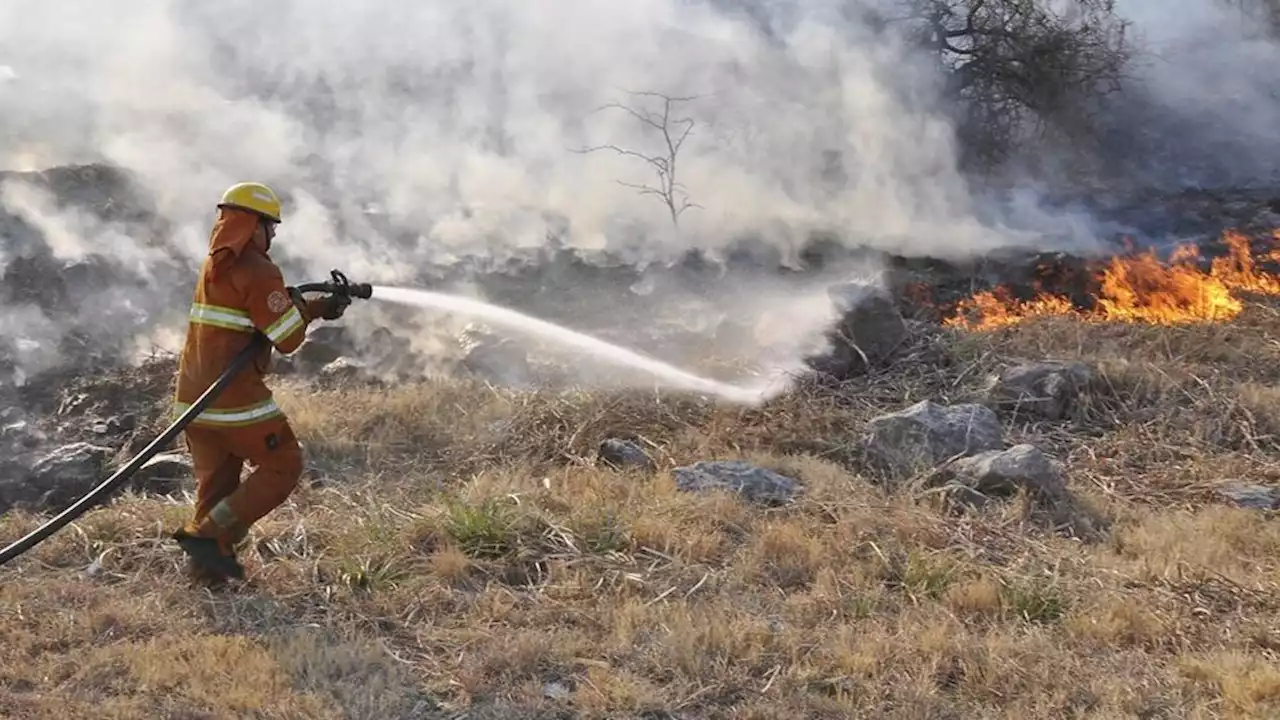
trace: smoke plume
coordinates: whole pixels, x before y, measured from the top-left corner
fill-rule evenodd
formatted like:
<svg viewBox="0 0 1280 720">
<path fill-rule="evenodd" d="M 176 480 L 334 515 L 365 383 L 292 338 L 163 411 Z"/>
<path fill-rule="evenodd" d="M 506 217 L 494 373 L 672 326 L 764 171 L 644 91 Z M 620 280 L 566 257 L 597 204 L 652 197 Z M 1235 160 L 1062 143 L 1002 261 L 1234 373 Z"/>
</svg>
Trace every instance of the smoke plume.
<svg viewBox="0 0 1280 720">
<path fill-rule="evenodd" d="M 4 215 L 40 232 L 53 256 L 66 263 L 104 256 L 117 283 L 80 299 L 79 309 L 110 307 L 95 327 L 111 333 L 173 335 L 205 244 L 215 201 L 226 186 L 246 178 L 270 183 L 287 197 L 286 220 L 273 251 L 293 281 L 324 277 L 332 267 L 377 284 L 416 284 L 433 267 L 496 265 L 555 247 L 573 248 L 637 268 L 664 267 L 697 248 L 714 260 L 745 240 L 773 251 L 782 264 L 798 265 L 797 252 L 815 233 L 832 234 L 847 246 L 960 260 L 1005 247 L 1088 250 L 1100 245 L 1099 228 L 1089 217 L 1046 209 L 1033 192 L 997 207 L 975 193 L 957 167 L 956 137 L 943 107 L 936 64 L 891 31 L 870 27 L 836 2 L 709 3 L 674 0 L 519 2 L 515 0 L 359 0 L 202 3 L 146 0 L 123 4 L 81 0 L 9 0 L 0 8 L 0 166 L 23 171 L 91 161 L 122 168 L 138 183 L 157 221 L 94 221 L 11 181 L 0 196 Z M 1196 131 L 1218 113 L 1181 75 L 1151 67 L 1138 109 L 1177 102 Z M 665 307 L 687 314 L 742 313 L 753 285 L 746 279 L 722 291 L 672 293 Z M 795 323 L 772 321 L 767 346 L 809 347 L 820 330 L 810 302 L 796 300 Z M 666 96 L 670 134 L 691 128 L 676 158 L 674 202 L 684 209 L 674 223 L 655 167 L 667 148 L 661 129 Z M 639 291 L 615 285 L 578 292 L 578 307 L 627 305 Z M 4 327 L 28 327 L 37 307 L 9 298 Z M 1232 125 L 1262 135 L 1276 124 L 1262 115 Z M 814 298 L 820 289 L 791 283 L 784 292 Z M 0 273 L 20 253 L 0 250 Z M 626 322 L 601 318 L 596 327 L 632 327 Z"/>
<path fill-rule="evenodd" d="M 1133 37 L 1143 51 L 1130 62 L 1131 80 L 1114 102 L 1108 119 L 1113 157 L 1141 184 L 1160 187 L 1195 187 L 1241 185 L 1273 185 L 1280 181 L 1280 107 L 1280 75 L 1271 69 L 1280 66 L 1280 49 L 1272 30 L 1247 11 L 1252 1 L 1208 0 L 1180 3 L 1174 13 L 1170 3 L 1157 0 L 1119 0 L 1118 11 L 1133 22 Z"/>
</svg>

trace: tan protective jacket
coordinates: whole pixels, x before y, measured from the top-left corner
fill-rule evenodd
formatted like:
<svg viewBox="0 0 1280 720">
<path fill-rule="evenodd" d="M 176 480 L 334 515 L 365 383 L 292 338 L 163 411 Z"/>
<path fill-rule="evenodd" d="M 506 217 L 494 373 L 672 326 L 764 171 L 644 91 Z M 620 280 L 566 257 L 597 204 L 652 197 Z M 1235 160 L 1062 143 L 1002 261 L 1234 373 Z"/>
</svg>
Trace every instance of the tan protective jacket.
<svg viewBox="0 0 1280 720">
<path fill-rule="evenodd" d="M 303 309 L 292 302 L 279 268 L 264 251 L 251 242 L 259 218 L 252 213 L 232 208 L 223 208 L 211 233 L 209 256 L 203 262 L 193 299 L 185 343 L 180 360 L 176 394 L 175 415 L 186 410 L 216 379 L 235 357 L 249 342 L 255 329 L 262 332 L 282 355 L 291 353 L 302 343 L 315 309 L 309 301 Z M 195 420 L 194 425 L 221 427 L 243 427 L 283 416 L 263 378 L 270 367 L 271 348 L 267 346 Z"/>
</svg>

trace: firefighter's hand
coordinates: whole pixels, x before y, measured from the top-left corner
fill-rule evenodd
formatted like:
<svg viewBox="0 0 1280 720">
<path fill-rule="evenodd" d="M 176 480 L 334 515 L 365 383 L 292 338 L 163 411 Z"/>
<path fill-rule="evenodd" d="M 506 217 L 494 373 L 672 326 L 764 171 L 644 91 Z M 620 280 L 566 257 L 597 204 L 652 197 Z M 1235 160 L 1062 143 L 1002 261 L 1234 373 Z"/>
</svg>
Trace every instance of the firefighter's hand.
<svg viewBox="0 0 1280 720">
<path fill-rule="evenodd" d="M 340 319 L 351 302 L 351 298 L 343 295 L 331 295 L 319 301 L 319 309 L 318 317 L 330 321 Z"/>
</svg>

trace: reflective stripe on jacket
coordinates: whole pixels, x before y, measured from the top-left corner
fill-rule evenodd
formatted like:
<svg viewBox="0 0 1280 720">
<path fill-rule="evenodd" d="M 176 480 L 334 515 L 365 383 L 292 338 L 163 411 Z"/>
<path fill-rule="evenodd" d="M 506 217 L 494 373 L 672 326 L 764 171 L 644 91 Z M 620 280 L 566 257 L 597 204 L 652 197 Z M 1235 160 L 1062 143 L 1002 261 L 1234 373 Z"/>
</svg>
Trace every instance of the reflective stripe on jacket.
<svg viewBox="0 0 1280 720">
<path fill-rule="evenodd" d="M 211 234 L 210 251 L 201 268 L 188 318 L 188 328 L 180 362 L 174 409 L 175 415 L 189 407 L 213 382 L 250 341 L 254 330 L 262 332 L 281 355 L 293 352 L 303 341 L 310 318 L 291 300 L 278 265 L 250 242 L 258 221 L 252 213 L 230 208 L 222 210 Z M 264 379 L 270 364 L 271 348 L 265 348 L 195 420 L 194 424 L 216 427 L 241 427 L 282 416 Z"/>
<path fill-rule="evenodd" d="M 223 427 L 243 427 L 274 418 L 282 416 L 282 411 L 272 398 L 263 402 L 240 408 L 227 408 L 207 409 L 201 412 L 193 422 L 201 425 Z M 190 407 L 191 403 L 176 402 L 173 410 L 175 418 L 183 413 Z"/>
</svg>

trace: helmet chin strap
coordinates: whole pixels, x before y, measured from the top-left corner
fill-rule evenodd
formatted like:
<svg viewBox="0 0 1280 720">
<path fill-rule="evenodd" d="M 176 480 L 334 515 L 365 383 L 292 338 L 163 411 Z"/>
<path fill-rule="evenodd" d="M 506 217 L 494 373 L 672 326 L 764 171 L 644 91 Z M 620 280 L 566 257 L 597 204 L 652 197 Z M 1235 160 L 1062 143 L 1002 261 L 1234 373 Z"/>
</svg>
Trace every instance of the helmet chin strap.
<svg viewBox="0 0 1280 720">
<path fill-rule="evenodd" d="M 264 245 L 264 251 L 269 251 L 272 245 L 274 234 L 274 225 L 268 220 L 263 219 L 260 223 L 263 229 Z"/>
</svg>

